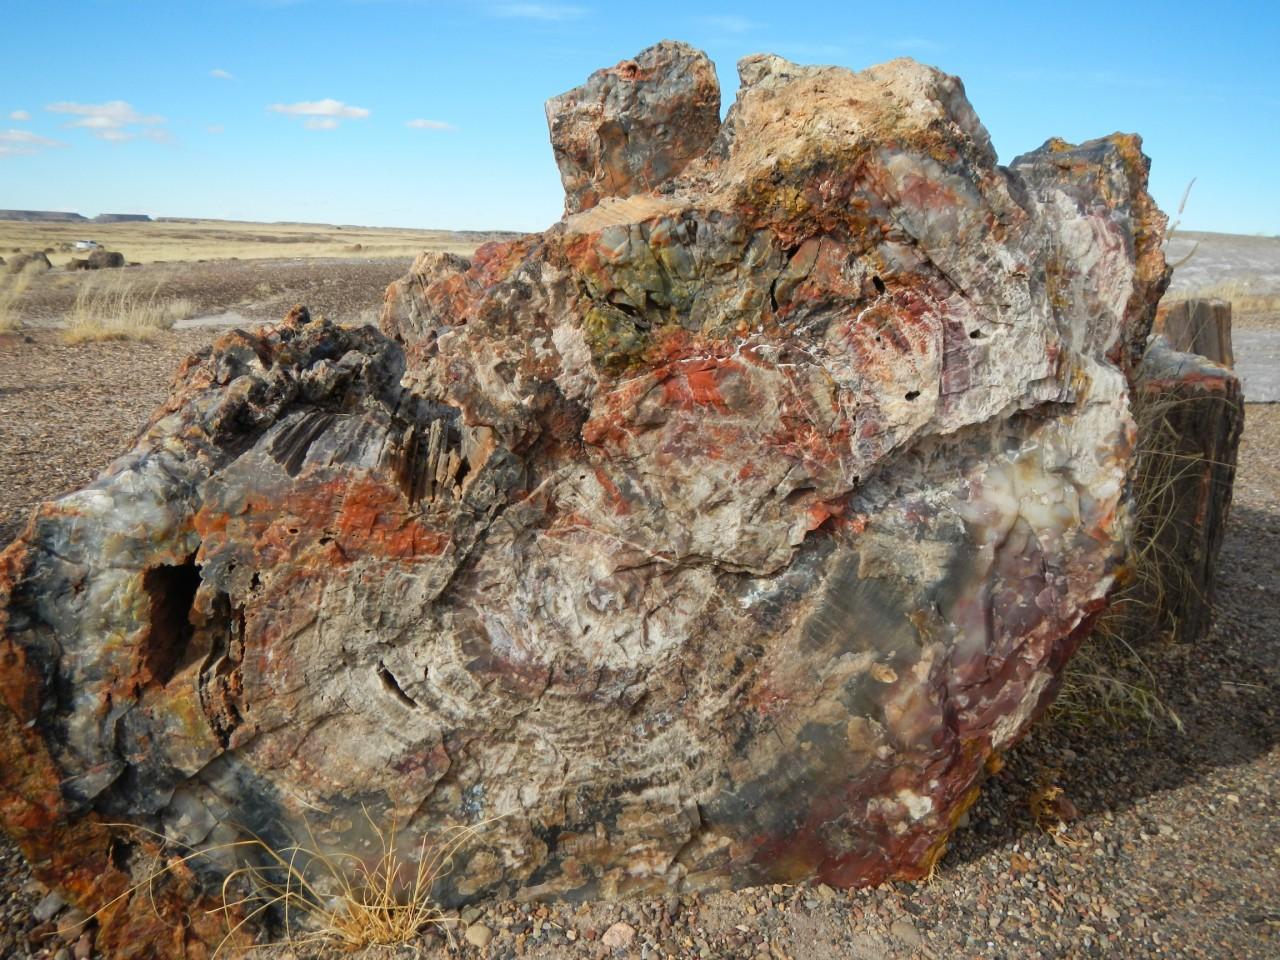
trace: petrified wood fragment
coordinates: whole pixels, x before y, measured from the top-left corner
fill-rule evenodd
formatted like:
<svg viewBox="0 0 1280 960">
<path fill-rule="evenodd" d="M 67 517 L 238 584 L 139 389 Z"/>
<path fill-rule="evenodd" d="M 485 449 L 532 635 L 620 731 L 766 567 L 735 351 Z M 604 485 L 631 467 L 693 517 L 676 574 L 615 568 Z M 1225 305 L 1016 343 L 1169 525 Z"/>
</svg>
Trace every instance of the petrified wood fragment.
<svg viewBox="0 0 1280 960">
<path fill-rule="evenodd" d="M 1160 250 L 1165 221 L 1145 191 L 1147 164 L 1136 137 L 1117 135 L 1075 147 L 1056 140 L 1002 168 L 957 79 L 905 59 L 856 73 L 753 56 L 740 65 L 743 86 L 724 124 L 692 161 L 687 130 L 658 137 L 674 100 L 620 89 L 631 81 L 679 91 L 690 57 L 665 47 L 588 86 L 625 105 L 629 157 L 676 157 L 667 171 L 569 200 L 576 213 L 542 234 L 481 248 L 473 258 L 425 257 L 388 292 L 382 332 L 338 328 L 297 314 L 276 329 L 228 335 L 187 366 L 135 449 L 84 490 L 42 507 L 3 558 L 0 770 L 6 797 L 56 797 L 39 823 L 6 800 L 5 819 L 43 875 L 92 908 L 97 890 L 65 879 L 67 858 L 129 860 L 130 833 L 102 821 L 137 823 L 199 848 L 251 830 L 273 842 L 300 835 L 330 851 L 369 851 L 366 817 L 398 825 L 405 848 L 493 818 L 438 891 L 448 902 L 500 891 L 530 897 L 607 897 L 816 877 L 841 887 L 925 874 L 978 789 L 988 759 L 1017 740 L 1054 694 L 1057 674 L 1102 605 L 1125 552 L 1133 429 L 1128 386 L 1168 274 Z M 606 155 L 560 153 L 568 184 L 618 183 Z M 551 103 L 551 130 L 578 124 L 583 94 Z M 50 825 L 68 837 L 59 862 L 45 862 Z M 140 900 L 119 912 L 136 920 L 151 908 Z"/>
</svg>

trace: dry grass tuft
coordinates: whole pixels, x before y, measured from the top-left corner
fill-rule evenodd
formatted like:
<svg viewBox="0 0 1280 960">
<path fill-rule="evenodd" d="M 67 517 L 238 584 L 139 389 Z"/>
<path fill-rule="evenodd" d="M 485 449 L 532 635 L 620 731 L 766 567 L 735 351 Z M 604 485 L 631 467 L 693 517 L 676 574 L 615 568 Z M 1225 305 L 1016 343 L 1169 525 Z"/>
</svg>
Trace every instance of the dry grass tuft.
<svg viewBox="0 0 1280 960">
<path fill-rule="evenodd" d="M 351 854 L 322 852 L 314 838 L 279 848 L 256 836 L 199 849 L 189 848 L 186 854 L 152 870 L 147 877 L 99 909 L 94 918 L 121 899 L 151 888 L 163 875 L 200 859 L 218 863 L 230 853 L 241 865 L 226 875 L 220 894 L 228 931 L 214 952 L 214 958 L 235 941 L 242 928 L 266 914 L 273 914 L 283 925 L 284 940 L 260 945 L 260 949 L 277 946 L 301 947 L 323 945 L 350 951 L 371 946 L 393 946 L 411 942 L 429 927 L 440 926 L 452 940 L 451 928 L 460 922 L 435 901 L 435 886 L 452 872 L 455 854 L 481 834 L 491 820 L 456 830 L 446 842 L 434 848 L 425 839 L 407 854 L 402 851 L 395 822 L 383 828 L 366 813 L 366 818 L 379 843 L 379 853 L 371 859 Z M 133 824 L 112 824 L 170 843 L 169 838 Z"/>
<path fill-rule="evenodd" d="M 86 282 L 79 291 L 68 318 L 69 324 L 61 337 L 68 344 L 107 340 L 131 340 L 148 339 L 159 331 L 171 329 L 175 323 L 192 315 L 195 311 L 194 303 L 184 298 L 161 298 L 159 284 L 146 291 L 127 278 L 112 276 L 101 280 L 95 279 Z"/>
<path fill-rule="evenodd" d="M 28 264 L 16 274 L 10 274 L 5 271 L 0 271 L 0 331 L 14 330 L 21 326 L 21 314 L 17 306 L 30 285 L 34 276 L 44 271 L 43 265 L 37 261 Z"/>
</svg>

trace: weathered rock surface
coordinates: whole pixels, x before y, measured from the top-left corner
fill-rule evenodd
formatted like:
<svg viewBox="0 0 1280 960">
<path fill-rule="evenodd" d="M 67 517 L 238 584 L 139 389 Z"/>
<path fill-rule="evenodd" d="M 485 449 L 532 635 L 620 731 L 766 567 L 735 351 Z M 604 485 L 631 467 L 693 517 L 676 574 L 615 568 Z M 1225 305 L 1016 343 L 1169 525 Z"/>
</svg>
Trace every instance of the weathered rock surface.
<svg viewBox="0 0 1280 960">
<path fill-rule="evenodd" d="M 588 209 L 608 197 L 627 196 L 661 186 L 706 152 L 719 131 L 720 89 L 713 65 L 705 54 L 682 43 L 665 41 L 643 51 L 636 58 L 596 72 L 586 84 L 547 102 L 546 109 L 552 145 L 566 194 L 566 215 Z"/>
<path fill-rule="evenodd" d="M 294 316 L 256 335 L 234 331 L 187 365 L 135 448 L 86 489 L 44 506 L 0 561 L 0 815 L 43 875 L 89 909 L 147 859 L 123 821 L 205 848 L 250 830 L 276 844 L 298 835 L 330 851 L 372 852 L 369 822 L 396 823 L 406 852 L 485 822 L 437 892 L 450 903 L 499 890 L 532 897 L 597 897 L 816 877 L 840 887 L 928 873 L 996 754 L 1013 744 L 1053 696 L 1057 674 L 1102 606 L 1125 554 L 1133 431 L 1129 389 L 1167 273 L 1160 246 L 1165 222 L 1145 191 L 1147 163 L 1134 136 L 1047 145 L 1001 168 L 957 78 L 904 59 L 856 73 L 755 56 L 740 63 L 743 90 L 714 139 L 683 126 L 707 92 L 699 54 L 664 44 L 549 106 L 554 141 L 587 144 L 596 103 L 627 132 L 625 152 L 557 149 L 575 213 L 543 234 L 481 248 L 472 259 L 427 254 L 388 293 L 381 334 Z M 98 937 L 106 950 L 154 922 L 148 896 L 123 898 Z M 231 865 L 226 850 L 195 868 L 214 881 Z M 187 891 L 156 892 L 170 907 Z"/>
</svg>

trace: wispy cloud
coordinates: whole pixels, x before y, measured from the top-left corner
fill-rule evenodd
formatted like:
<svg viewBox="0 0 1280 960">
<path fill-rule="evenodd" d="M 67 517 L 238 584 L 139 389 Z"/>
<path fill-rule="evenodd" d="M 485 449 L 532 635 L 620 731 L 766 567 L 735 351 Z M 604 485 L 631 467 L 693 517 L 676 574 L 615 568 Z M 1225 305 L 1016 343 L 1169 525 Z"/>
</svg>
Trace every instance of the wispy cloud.
<svg viewBox="0 0 1280 960">
<path fill-rule="evenodd" d="M 85 104 L 73 102 L 59 102 L 47 105 L 45 109 L 51 112 L 71 115 L 77 118 L 66 123 L 64 127 L 88 129 L 94 136 L 112 142 L 122 142 L 141 136 L 151 140 L 164 141 L 171 138 L 167 131 L 154 129 L 133 130 L 132 127 L 154 128 L 166 122 L 164 116 L 139 114 L 128 102 L 118 100 L 97 104 Z"/>
<path fill-rule="evenodd" d="M 209 75 L 213 78 L 223 80 L 231 80 L 235 79 L 234 75 L 228 71 L 220 68 L 215 68 L 210 71 Z"/>
<path fill-rule="evenodd" d="M 738 34 L 743 34 L 765 27 L 763 23 L 744 17 L 736 15 L 714 15 L 701 17 L 700 22 L 707 26 L 725 33 Z"/>
<path fill-rule="evenodd" d="M 225 126 L 222 124 L 211 124 L 206 127 L 206 131 L 211 134 L 218 135 L 225 132 Z"/>
<path fill-rule="evenodd" d="M 565 21 L 580 18 L 589 12 L 586 8 L 579 6 L 537 3 L 512 3 L 510 4 L 500 4 L 492 8 L 493 15 L 504 18 L 527 19 L 552 22 Z"/>
<path fill-rule="evenodd" d="M 306 101 L 290 104 L 273 104 L 268 107 L 270 111 L 290 116 L 307 118 L 304 123 L 305 129 L 321 131 L 336 129 L 342 120 L 367 118 L 372 113 L 368 109 L 349 105 L 331 98 L 314 101 Z"/>
<path fill-rule="evenodd" d="M 31 115 L 28 111 L 21 109 L 13 110 L 9 115 L 9 119 L 13 121 L 27 121 L 31 119 Z"/>
<path fill-rule="evenodd" d="M 0 131 L 0 157 L 30 155 L 38 153 L 41 149 L 67 147 L 65 143 L 41 136 L 24 130 L 10 129 Z"/>
<path fill-rule="evenodd" d="M 443 121 L 419 118 L 406 121 L 406 126 L 410 128 L 441 131 L 453 131 L 457 129 L 454 125 Z"/>
</svg>

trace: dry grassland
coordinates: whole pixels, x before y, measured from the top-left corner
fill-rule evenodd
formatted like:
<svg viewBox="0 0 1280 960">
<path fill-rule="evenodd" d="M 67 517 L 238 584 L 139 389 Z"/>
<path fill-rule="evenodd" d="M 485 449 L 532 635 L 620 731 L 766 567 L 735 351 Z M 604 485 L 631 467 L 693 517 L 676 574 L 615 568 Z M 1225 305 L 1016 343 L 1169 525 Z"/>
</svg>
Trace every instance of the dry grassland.
<svg viewBox="0 0 1280 960">
<path fill-rule="evenodd" d="M 16 251 L 45 250 L 55 267 L 64 266 L 70 259 L 87 255 L 74 250 L 75 240 L 93 240 L 109 250 L 121 252 L 130 263 L 250 259 L 411 257 L 427 249 L 468 254 L 484 241 L 505 237 L 511 234 L 337 226 L 314 224 L 275 224 L 204 220 L 181 220 L 157 222 L 95 223 L 35 222 L 0 220 L 0 255 L 7 256 Z"/>
<path fill-rule="evenodd" d="M 376 323 L 386 285 L 406 272 L 413 258 L 427 249 L 469 255 L 482 243 L 517 236 L 511 233 L 389 229 L 309 224 L 186 220 L 100 224 L 0 220 L 0 256 L 10 259 L 20 253 L 45 252 L 54 267 L 10 274 L 0 266 L 0 330 L 58 326 L 67 342 L 145 338 L 186 319 L 226 315 L 225 323 L 260 323 L 279 319 L 295 303 L 301 303 L 339 323 Z M 70 260 L 88 255 L 73 248 L 76 240 L 93 240 L 108 250 L 122 253 L 130 267 L 86 271 L 65 269 Z"/>
</svg>

